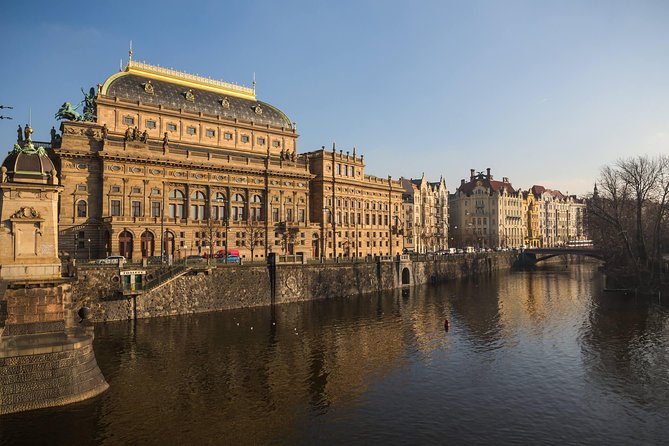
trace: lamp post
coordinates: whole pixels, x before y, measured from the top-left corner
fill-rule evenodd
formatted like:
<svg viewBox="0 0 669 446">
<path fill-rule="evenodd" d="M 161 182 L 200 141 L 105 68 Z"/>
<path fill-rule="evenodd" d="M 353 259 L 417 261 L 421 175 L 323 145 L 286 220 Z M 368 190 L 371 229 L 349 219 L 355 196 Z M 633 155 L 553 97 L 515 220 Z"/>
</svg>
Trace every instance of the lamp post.
<svg viewBox="0 0 669 446">
<path fill-rule="evenodd" d="M 78 235 L 76 232 L 74 235 L 74 257 L 75 261 L 77 257 L 78 239 Z"/>
<path fill-rule="evenodd" d="M 327 231 L 327 227 L 325 219 L 324 218 L 323 224 L 323 228 L 322 247 L 321 256 L 326 259 L 326 251 Z M 332 210 L 328 207 L 324 207 L 323 209 L 323 213 L 328 213 L 333 222 L 333 230 L 334 228 L 334 217 L 332 213 Z"/>
<path fill-rule="evenodd" d="M 88 259 L 90 262 L 91 258 L 91 239 L 89 238 L 87 239 L 88 245 Z"/>
</svg>

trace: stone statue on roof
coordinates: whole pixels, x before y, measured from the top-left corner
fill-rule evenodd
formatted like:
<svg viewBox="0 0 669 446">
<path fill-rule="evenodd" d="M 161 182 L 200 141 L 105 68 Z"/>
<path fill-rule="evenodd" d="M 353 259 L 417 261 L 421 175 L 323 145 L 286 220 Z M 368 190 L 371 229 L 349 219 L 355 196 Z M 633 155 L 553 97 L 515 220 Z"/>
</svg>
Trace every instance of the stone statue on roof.
<svg viewBox="0 0 669 446">
<path fill-rule="evenodd" d="M 82 88 L 81 90 L 84 97 L 81 103 L 84 105 L 83 110 L 83 114 L 82 121 L 94 122 L 96 119 L 96 112 L 95 89 L 91 87 L 88 94 Z"/>
<path fill-rule="evenodd" d="M 23 142 L 23 131 L 20 125 L 18 125 L 17 134 L 17 144 L 22 144 Z"/>
</svg>

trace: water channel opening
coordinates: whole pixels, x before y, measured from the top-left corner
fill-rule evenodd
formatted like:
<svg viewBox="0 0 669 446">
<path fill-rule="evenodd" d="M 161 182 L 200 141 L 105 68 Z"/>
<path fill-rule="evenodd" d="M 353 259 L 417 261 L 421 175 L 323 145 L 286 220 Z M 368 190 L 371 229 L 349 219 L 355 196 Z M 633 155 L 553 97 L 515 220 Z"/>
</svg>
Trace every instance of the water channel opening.
<svg viewBox="0 0 669 446">
<path fill-rule="evenodd" d="M 406 266 L 402 271 L 402 285 L 410 285 L 411 283 L 411 277 L 409 269 Z"/>
</svg>

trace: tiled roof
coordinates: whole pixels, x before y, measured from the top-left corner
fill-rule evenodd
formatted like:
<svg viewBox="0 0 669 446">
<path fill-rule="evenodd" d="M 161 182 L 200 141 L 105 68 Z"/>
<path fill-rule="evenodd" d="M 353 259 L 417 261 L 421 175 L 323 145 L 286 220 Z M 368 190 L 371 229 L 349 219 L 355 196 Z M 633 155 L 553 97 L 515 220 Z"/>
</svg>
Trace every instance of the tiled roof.
<svg viewBox="0 0 669 446">
<path fill-rule="evenodd" d="M 292 127 L 290 120 L 283 112 L 267 103 L 195 88 L 191 89 L 185 86 L 177 84 L 141 76 L 133 73 L 126 73 L 111 81 L 106 91 L 106 95 L 157 105 L 161 105 L 175 109 L 182 109 L 197 113 L 201 112 L 211 115 L 218 115 L 232 119 L 236 118 L 242 121 L 253 122 L 257 124 L 288 128 Z M 153 95 L 145 91 L 144 84 L 150 81 L 153 88 Z M 188 90 L 192 91 L 194 99 L 190 101 L 185 98 Z M 229 107 L 224 107 L 221 102 L 226 98 Z M 259 105 L 261 113 L 255 112 Z"/>
</svg>

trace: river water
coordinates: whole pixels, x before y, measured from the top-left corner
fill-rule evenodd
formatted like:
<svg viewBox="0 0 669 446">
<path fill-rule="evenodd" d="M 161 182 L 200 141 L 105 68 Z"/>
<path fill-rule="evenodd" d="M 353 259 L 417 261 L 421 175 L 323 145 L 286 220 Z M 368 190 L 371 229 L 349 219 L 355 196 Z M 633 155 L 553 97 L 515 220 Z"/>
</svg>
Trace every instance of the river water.
<svg viewBox="0 0 669 446">
<path fill-rule="evenodd" d="M 586 264 L 527 272 L 501 273 L 479 279 L 413 289 L 408 297 L 395 292 L 349 299 L 335 299 L 263 308 L 97 325 L 95 347 L 98 362 L 111 387 L 106 393 L 94 399 L 65 407 L 0 417 L 0 444 L 280 444 L 301 445 L 324 444 L 666 444 L 669 439 L 669 307 L 653 299 L 602 293 L 603 279 L 594 266 Z M 444 320 L 451 322 L 449 332 L 444 331 Z"/>
</svg>

